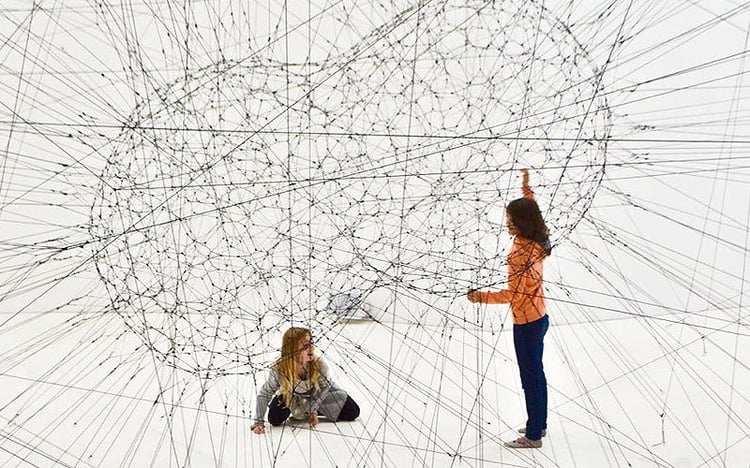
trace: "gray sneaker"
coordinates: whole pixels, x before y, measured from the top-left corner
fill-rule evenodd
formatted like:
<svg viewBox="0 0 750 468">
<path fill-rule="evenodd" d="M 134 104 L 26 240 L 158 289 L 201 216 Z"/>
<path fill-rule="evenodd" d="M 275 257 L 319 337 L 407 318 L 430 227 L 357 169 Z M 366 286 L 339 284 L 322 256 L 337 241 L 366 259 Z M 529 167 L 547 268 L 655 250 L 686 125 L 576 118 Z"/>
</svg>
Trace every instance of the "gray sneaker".
<svg viewBox="0 0 750 468">
<path fill-rule="evenodd" d="M 536 440 L 531 440 L 525 437 L 521 437 L 513 441 L 506 442 L 504 445 L 510 448 L 542 448 L 542 439 Z"/>
</svg>

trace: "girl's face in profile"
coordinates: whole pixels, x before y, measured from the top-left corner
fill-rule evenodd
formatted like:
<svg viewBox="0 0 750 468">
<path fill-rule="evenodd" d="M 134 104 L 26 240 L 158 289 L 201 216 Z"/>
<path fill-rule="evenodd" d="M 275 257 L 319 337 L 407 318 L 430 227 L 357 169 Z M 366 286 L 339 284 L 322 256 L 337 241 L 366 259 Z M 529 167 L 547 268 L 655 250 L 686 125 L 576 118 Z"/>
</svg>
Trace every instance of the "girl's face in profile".
<svg viewBox="0 0 750 468">
<path fill-rule="evenodd" d="M 305 365 L 310 363 L 314 358 L 314 350 L 315 350 L 311 335 L 307 334 L 300 339 L 298 343 L 297 350 L 297 358 L 301 365 Z"/>
<path fill-rule="evenodd" d="M 508 231 L 508 233 L 512 236 L 517 235 L 518 231 L 513 222 L 511 215 L 507 210 L 506 212 L 506 224 Z"/>
</svg>

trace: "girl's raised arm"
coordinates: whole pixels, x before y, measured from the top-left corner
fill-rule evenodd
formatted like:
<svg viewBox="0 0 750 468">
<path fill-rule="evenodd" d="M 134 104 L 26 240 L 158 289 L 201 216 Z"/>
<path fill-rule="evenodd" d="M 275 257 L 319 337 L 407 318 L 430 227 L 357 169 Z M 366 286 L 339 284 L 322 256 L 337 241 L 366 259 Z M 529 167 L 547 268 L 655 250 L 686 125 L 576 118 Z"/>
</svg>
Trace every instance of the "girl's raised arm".
<svg viewBox="0 0 750 468">
<path fill-rule="evenodd" d="M 522 177 L 522 190 L 524 198 L 535 200 L 535 195 L 529 184 L 529 174 L 528 169 L 524 168 L 525 169 L 521 169 Z"/>
</svg>

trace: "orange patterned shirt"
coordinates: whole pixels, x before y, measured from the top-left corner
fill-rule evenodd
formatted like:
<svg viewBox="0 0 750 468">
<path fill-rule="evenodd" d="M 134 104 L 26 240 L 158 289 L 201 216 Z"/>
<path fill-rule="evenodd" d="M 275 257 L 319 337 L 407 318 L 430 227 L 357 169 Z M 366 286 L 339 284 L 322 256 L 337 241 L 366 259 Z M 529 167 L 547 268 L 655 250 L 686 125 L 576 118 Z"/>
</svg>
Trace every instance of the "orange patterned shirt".
<svg viewBox="0 0 750 468">
<path fill-rule="evenodd" d="M 542 279 L 543 275 L 543 260 L 548 256 L 540 244 L 531 240 L 516 235 L 508 259 L 508 288 L 497 292 L 479 292 L 479 303 L 498 304 L 509 303 L 513 318 L 514 324 L 525 324 L 542 318 L 546 313 Z"/>
<path fill-rule="evenodd" d="M 508 259 L 508 289 L 496 292 L 479 292 L 479 302 L 489 304 L 500 304 L 509 303 L 514 323 L 520 325 L 535 321 L 543 317 L 546 313 L 546 309 L 543 288 L 543 261 L 548 255 L 539 243 L 516 235 Z M 523 194 L 525 198 L 535 199 L 534 194 L 529 186 L 527 174 L 523 179 Z"/>
</svg>

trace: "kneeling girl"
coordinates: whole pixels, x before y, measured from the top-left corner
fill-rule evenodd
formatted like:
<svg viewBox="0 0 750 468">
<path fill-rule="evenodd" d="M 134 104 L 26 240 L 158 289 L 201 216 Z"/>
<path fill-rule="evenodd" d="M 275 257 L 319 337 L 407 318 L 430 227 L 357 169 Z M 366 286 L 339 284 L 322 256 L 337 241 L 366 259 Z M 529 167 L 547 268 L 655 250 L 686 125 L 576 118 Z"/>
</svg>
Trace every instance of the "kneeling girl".
<svg viewBox="0 0 750 468">
<path fill-rule="evenodd" d="M 251 430 L 257 434 L 265 433 L 264 418 L 267 408 L 270 425 L 277 426 L 282 424 L 290 417 L 300 420 L 308 420 L 312 428 L 318 424 L 318 415 L 333 421 L 352 421 L 359 416 L 360 410 L 355 401 L 343 390 L 337 387 L 330 379 L 327 365 L 316 355 L 311 333 L 309 329 L 296 327 L 292 327 L 285 332 L 282 339 L 281 356 L 271 367 L 269 377 L 257 395 L 255 420 Z"/>
</svg>

